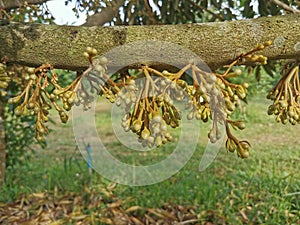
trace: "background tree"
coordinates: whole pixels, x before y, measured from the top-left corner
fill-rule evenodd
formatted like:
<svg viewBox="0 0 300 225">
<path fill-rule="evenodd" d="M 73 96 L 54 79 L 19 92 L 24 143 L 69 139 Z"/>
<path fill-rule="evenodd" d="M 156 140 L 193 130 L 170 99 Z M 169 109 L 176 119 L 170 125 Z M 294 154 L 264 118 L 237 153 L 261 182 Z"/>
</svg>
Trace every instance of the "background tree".
<svg viewBox="0 0 300 225">
<path fill-rule="evenodd" d="M 253 24 L 258 24 L 258 28 L 263 30 L 263 38 L 259 41 L 263 43 L 269 40 L 275 41 L 275 47 L 267 49 L 264 53 L 269 59 L 299 59 L 299 15 L 299 1 L 258 1 L 257 11 L 254 7 L 253 1 L 194 1 L 190 0 L 164 1 L 157 0 L 152 2 L 143 0 L 127 1 L 100 1 L 72 0 L 66 1 L 66 5 L 74 4 L 73 10 L 75 14 L 84 13 L 90 15 L 83 27 L 71 27 L 48 25 L 53 23 L 53 17 L 47 8 L 46 1 L 7 1 L 1 0 L 0 5 L 1 11 L 0 42 L 1 40 L 0 55 L 3 67 L 7 67 L 1 75 L 1 86 L 2 90 L 8 86 L 8 78 L 16 76 L 22 83 L 26 84 L 26 77 L 31 71 L 22 66 L 32 66 L 40 68 L 44 76 L 48 71 L 54 71 L 52 67 L 80 71 L 87 68 L 87 64 L 82 61 L 82 52 L 87 46 L 91 46 L 98 50 L 98 54 L 103 54 L 111 48 L 138 40 L 148 40 L 152 37 L 156 40 L 167 41 L 171 40 L 188 48 L 199 54 L 210 67 L 214 69 L 234 61 L 241 52 L 236 52 L 237 46 L 244 51 L 249 50 L 256 46 L 258 41 L 248 36 L 249 24 L 237 21 L 244 18 L 252 18 L 262 16 L 292 14 L 284 17 L 275 17 L 253 20 Z M 214 29 L 211 25 L 196 26 L 179 24 L 226 21 L 231 20 L 236 22 L 227 23 L 228 29 L 225 35 L 220 38 L 216 33 L 225 24 L 216 24 Z M 108 27 L 93 29 L 84 27 L 85 26 L 120 25 L 161 25 L 163 24 L 174 24 L 174 26 L 132 27 L 120 28 Z M 294 61 L 288 61 L 286 74 L 288 78 L 295 77 L 298 64 Z M 0 177 L 3 181 L 5 168 L 5 146 L 1 144 L 0 163 L 1 167 Z M 278 67 L 276 67 L 277 61 L 266 64 L 264 68 L 271 76 Z M 10 85 L 8 89 L 3 93 L 3 101 L 7 100 L 6 96 L 13 97 L 16 86 Z M 30 22 L 35 24 L 25 25 L 11 22 Z M 276 104 L 270 110 L 270 115 L 278 109 Z M 180 62 L 183 57 L 174 55 L 174 60 Z M 255 67 L 257 79 L 260 78 L 259 69 Z M 8 115 L 16 114 L 16 109 L 8 111 Z M 66 59 L 65 55 L 71 47 L 72 51 Z M 45 67 L 40 66 L 46 62 L 52 64 Z M 281 88 L 284 79 L 274 91 Z M 276 99 L 278 94 L 274 97 L 271 92 L 270 99 Z M 60 114 L 63 122 L 66 114 Z M 3 132 L 1 142 L 5 144 Z M 287 108 L 283 102 L 280 107 Z M 20 83 L 17 88 L 23 89 Z M 1 108 L 2 116 L 5 110 Z M 29 121 L 35 120 L 33 116 Z M 35 25 L 38 23 L 47 25 Z M 154 32 L 154 36 L 148 33 Z M 188 38 L 185 32 L 189 32 Z M 189 38 L 189 42 L 183 41 Z M 91 59 L 91 53 L 87 57 Z M 281 119 L 284 123 L 286 118 Z M 1 104 L 2 108 L 6 104 Z M 16 67 L 14 64 L 21 65 Z"/>
</svg>

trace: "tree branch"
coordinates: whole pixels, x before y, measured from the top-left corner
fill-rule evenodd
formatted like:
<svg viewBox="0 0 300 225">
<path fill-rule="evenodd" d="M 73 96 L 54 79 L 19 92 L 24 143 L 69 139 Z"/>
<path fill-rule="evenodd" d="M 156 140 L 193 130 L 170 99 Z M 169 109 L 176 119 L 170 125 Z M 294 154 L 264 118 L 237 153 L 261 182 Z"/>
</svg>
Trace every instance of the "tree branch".
<svg viewBox="0 0 300 225">
<path fill-rule="evenodd" d="M 287 11 L 289 11 L 293 13 L 300 13 L 300 10 L 296 9 L 293 8 L 278 0 L 269 0 L 272 2 L 277 5 L 283 9 Z"/>
<path fill-rule="evenodd" d="M 113 65 L 119 66 L 124 64 L 129 59 L 138 61 L 146 55 L 150 56 L 154 59 L 164 57 L 169 59 L 177 65 L 185 65 L 190 59 L 190 55 L 187 55 L 183 52 L 180 54 L 172 49 L 167 49 L 162 43 L 159 51 L 151 46 L 148 46 L 146 50 L 141 50 L 135 43 L 139 41 L 143 43 L 150 41 L 153 43 L 171 42 L 179 45 L 184 49 L 188 49 L 196 54 L 213 69 L 226 65 L 233 61 L 238 55 L 251 49 L 258 43 L 263 43 L 271 39 L 275 44 L 264 50 L 263 54 L 271 59 L 285 59 L 300 58 L 300 14 L 291 14 L 284 16 L 269 17 L 236 21 L 198 24 L 174 25 L 132 26 L 97 27 L 85 27 L 48 25 L 36 24 L 28 24 L 12 23 L 0 26 L 0 59 L 6 57 L 9 63 L 16 63 L 31 66 L 38 66 L 45 63 L 49 63 L 58 68 L 74 70 L 80 70 L 85 68 L 89 65 L 82 55 L 88 45 L 97 49 L 100 55 L 105 54 L 109 51 L 125 44 L 132 44 L 129 48 L 120 53 L 119 61 L 111 59 Z"/>
<path fill-rule="evenodd" d="M 119 8 L 124 4 L 125 0 L 119 0 L 117 1 L 113 1 L 111 6 L 108 6 L 100 11 L 99 13 L 96 13 L 88 17 L 86 23 L 82 24 L 85 26 L 101 26 L 108 22 L 109 22 L 115 17 L 118 12 Z"/>
<path fill-rule="evenodd" d="M 0 0 L 0 9 L 8 10 L 21 7 L 25 5 L 25 2 L 27 2 L 27 4 L 41 4 L 46 2 L 50 0 Z"/>
</svg>

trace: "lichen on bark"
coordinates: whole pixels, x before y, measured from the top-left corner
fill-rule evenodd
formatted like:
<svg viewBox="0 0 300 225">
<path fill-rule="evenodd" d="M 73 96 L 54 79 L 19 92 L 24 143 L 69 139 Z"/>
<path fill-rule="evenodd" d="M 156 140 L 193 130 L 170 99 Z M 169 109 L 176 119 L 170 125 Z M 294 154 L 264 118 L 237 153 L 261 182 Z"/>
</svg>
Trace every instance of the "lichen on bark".
<svg viewBox="0 0 300 225">
<path fill-rule="evenodd" d="M 110 50 L 121 45 L 138 41 L 162 41 L 175 43 L 184 47 L 192 51 L 196 54 L 213 69 L 229 63 L 239 54 L 252 48 L 258 43 L 262 43 L 269 40 L 275 41 L 282 37 L 285 43 L 279 47 L 275 45 L 267 49 L 264 53 L 269 59 L 294 58 L 300 58 L 300 52 L 295 50 L 294 45 L 300 41 L 300 15 L 287 15 L 281 16 L 225 22 L 198 24 L 172 25 L 140 26 L 114 27 L 86 27 L 28 24 L 22 24 L 14 23 L 0 27 L 0 58 L 7 57 L 9 62 L 33 66 L 38 66 L 44 63 L 49 63 L 53 65 L 57 68 L 76 70 L 81 70 L 87 67 L 88 63 L 83 59 L 82 54 L 87 46 L 90 46 L 97 49 L 100 55 L 107 53 Z M 180 62 L 185 56 L 173 54 L 174 62 Z M 128 57 L 124 51 L 124 58 Z"/>
</svg>

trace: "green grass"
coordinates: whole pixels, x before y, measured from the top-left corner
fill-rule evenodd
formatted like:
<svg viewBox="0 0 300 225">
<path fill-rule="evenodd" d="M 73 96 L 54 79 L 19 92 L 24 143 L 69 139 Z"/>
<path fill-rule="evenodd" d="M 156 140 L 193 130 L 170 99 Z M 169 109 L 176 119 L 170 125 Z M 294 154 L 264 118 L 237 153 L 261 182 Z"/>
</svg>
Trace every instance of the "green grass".
<svg viewBox="0 0 300 225">
<path fill-rule="evenodd" d="M 122 185 L 118 185 L 115 192 L 121 200 L 125 201 L 124 207 L 136 205 L 147 207 L 160 207 L 166 203 L 197 206 L 197 212 L 203 221 L 209 221 L 215 224 L 273 224 L 299 224 L 300 210 L 300 140 L 298 136 L 300 130 L 299 126 L 282 125 L 276 124 L 273 117 L 267 116 L 266 111 L 269 102 L 259 98 L 251 98 L 249 102 L 246 115 L 247 128 L 241 132 L 236 132 L 237 136 L 243 139 L 247 139 L 252 145 L 251 157 L 244 160 L 237 158 L 235 154 L 229 153 L 222 147 L 216 159 L 206 171 L 199 172 L 198 167 L 207 142 L 207 133 L 209 129 L 209 124 L 201 124 L 201 133 L 196 151 L 185 167 L 172 177 L 162 182 L 153 185 L 138 187 L 133 187 Z M 72 132 L 71 124 L 56 129 L 48 136 L 49 144 L 47 149 L 37 151 L 30 160 L 23 165 L 7 169 L 7 181 L 0 191 L 0 202 L 9 202 L 16 198 L 19 194 L 36 192 L 57 189 L 62 192 L 80 192 L 85 185 L 95 187 L 106 185 L 110 182 L 95 173 L 89 174 L 85 162 L 76 148 L 76 144 Z M 109 107 L 102 106 L 96 119 L 101 138 L 107 147 L 114 156 L 125 162 L 132 162 L 137 158 L 136 164 L 142 165 L 165 158 L 172 150 L 174 146 L 172 143 L 154 151 L 133 153 L 125 149 L 115 138 L 111 129 Z"/>
</svg>

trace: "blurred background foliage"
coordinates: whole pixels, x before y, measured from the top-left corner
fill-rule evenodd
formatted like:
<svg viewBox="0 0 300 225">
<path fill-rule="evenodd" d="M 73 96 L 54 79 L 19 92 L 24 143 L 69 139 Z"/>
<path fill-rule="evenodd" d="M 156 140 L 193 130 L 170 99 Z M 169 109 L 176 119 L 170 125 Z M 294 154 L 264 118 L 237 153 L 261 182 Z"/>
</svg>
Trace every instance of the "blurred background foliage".
<svg viewBox="0 0 300 225">
<path fill-rule="evenodd" d="M 78 15 L 81 13 L 85 13 L 89 15 L 100 12 L 106 8 L 111 7 L 111 8 L 118 7 L 117 12 L 111 20 L 110 25 L 138 25 L 161 24 L 178 24 L 191 23 L 212 22 L 234 20 L 245 18 L 250 18 L 262 16 L 272 16 L 287 13 L 272 0 L 265 1 L 261 0 L 256 1 L 252 0 L 131 0 L 101 1 L 79 0 L 67 0 L 64 4 L 74 6 L 73 11 Z M 300 3 L 299 1 L 282 0 L 281 2 L 290 7 L 294 7 L 299 9 Z"/>
</svg>

